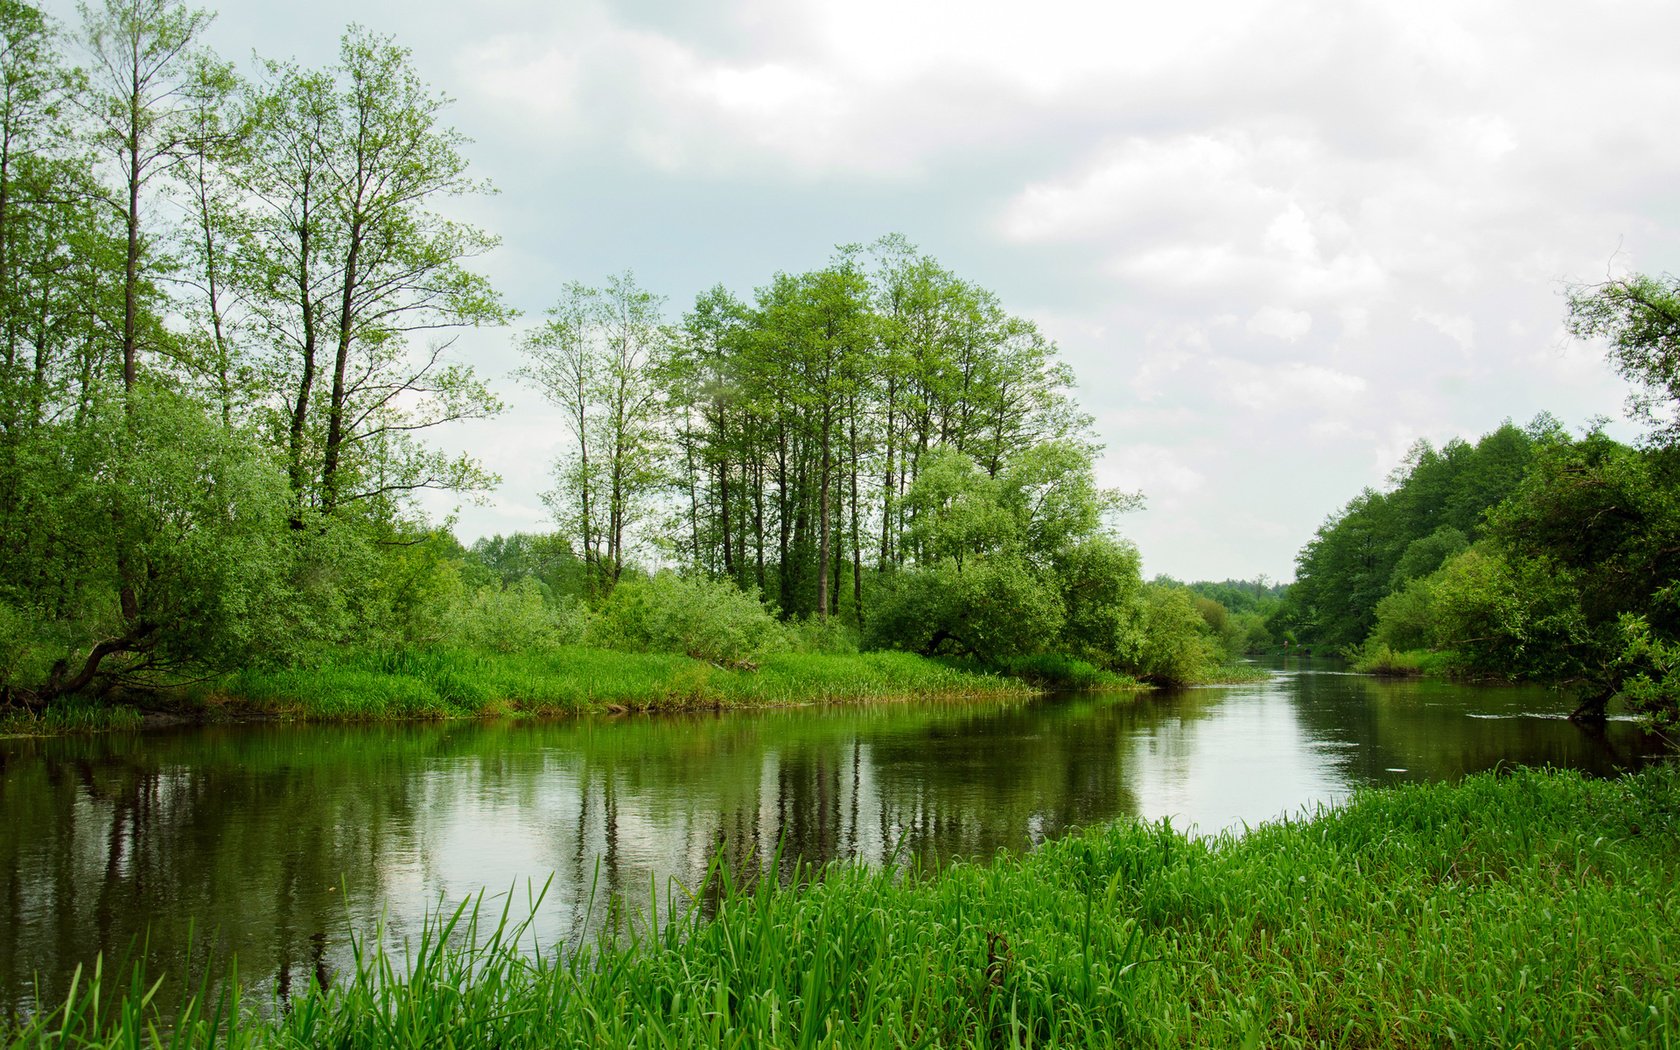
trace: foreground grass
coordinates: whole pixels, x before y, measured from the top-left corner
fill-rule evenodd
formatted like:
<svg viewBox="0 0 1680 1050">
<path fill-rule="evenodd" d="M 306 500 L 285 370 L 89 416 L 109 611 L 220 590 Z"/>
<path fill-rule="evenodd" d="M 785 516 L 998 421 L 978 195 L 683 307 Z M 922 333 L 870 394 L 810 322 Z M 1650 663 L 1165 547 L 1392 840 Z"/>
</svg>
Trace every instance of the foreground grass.
<svg viewBox="0 0 1680 1050">
<path fill-rule="evenodd" d="M 101 988 L 85 982 L 60 1010 L 14 1036 L 15 1045 L 124 1046 L 659 1046 L 1660 1046 L 1680 1041 L 1680 775 L 1668 767 L 1613 782 L 1535 771 L 1362 794 L 1342 808 L 1232 837 L 1193 841 L 1164 825 L 1117 825 L 1056 842 L 1023 857 L 957 865 L 925 877 L 836 866 L 800 888 L 731 886 L 722 875 L 675 921 L 653 916 L 636 935 L 573 952 L 523 945 L 519 929 L 482 930 L 470 914 L 432 932 L 402 961 L 371 951 L 329 990 L 313 990 L 267 1021 L 211 996 L 168 1014 L 146 1001 L 144 977 Z"/>
<path fill-rule="evenodd" d="M 635 653 L 571 647 L 549 652 L 503 654 L 451 649 L 349 653 L 319 668 L 275 671 L 244 671 L 234 676 L 217 699 L 224 704 L 304 718 L 366 720 L 522 712 L 544 714 L 619 709 L 636 711 L 769 706 L 832 702 L 1020 694 L 1032 691 L 1026 682 L 951 666 L 906 653 L 884 652 L 843 654 L 787 653 L 772 655 L 753 668 L 725 668 L 676 654 Z"/>
</svg>

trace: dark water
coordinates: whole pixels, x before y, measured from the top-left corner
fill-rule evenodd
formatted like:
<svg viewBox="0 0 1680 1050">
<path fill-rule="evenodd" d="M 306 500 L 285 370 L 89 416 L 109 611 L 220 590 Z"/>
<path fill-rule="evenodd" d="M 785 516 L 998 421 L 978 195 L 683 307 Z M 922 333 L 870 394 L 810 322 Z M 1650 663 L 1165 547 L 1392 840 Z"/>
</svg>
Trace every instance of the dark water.
<svg viewBox="0 0 1680 1050">
<path fill-rule="evenodd" d="M 1215 832 L 1336 800 L 1362 785 L 1455 778 L 1504 763 L 1553 764 L 1609 775 L 1661 753 L 1661 743 L 1622 721 L 1592 732 L 1561 719 L 1569 703 L 1544 690 L 1485 689 L 1283 669 L 1266 683 L 1145 697 L 1062 697 L 1031 702 L 876 706 L 661 718 L 630 717 L 542 723 L 405 725 L 393 727 L 246 726 L 0 743 L 0 1014 L 30 1008 L 35 980 L 48 1001 L 59 995 L 76 965 L 142 951 L 154 967 L 180 974 L 189 958 L 236 953 L 243 981 L 256 988 L 299 987 L 344 965 L 349 937 L 385 919 L 388 937 L 413 936 L 427 911 L 487 888 L 492 897 L 512 890 L 522 911 L 528 887 L 550 883 L 535 924 L 546 943 L 577 937 L 599 921 L 610 893 L 645 903 L 651 890 L 695 883 L 719 850 L 734 864 L 768 863 L 781 839 L 786 857 L 937 860 L 1026 847 L 1079 826 L 1139 816 Z"/>
</svg>

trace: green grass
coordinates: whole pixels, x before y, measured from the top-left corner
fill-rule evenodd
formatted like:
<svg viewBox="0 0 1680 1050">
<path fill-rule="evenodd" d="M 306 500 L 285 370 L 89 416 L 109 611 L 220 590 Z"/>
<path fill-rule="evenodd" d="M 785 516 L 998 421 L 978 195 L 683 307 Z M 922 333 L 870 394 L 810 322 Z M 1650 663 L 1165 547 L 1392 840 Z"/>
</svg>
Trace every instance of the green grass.
<svg viewBox="0 0 1680 1050">
<path fill-rule="evenodd" d="M 1455 672 L 1456 654 L 1445 651 L 1413 650 L 1396 650 L 1385 644 L 1369 644 L 1364 648 L 1353 653 L 1352 671 L 1387 677 L 1453 677 Z"/>
<path fill-rule="evenodd" d="M 618 937 L 582 948 L 530 945 L 527 931 L 465 909 L 433 927 L 402 957 L 364 949 L 354 971 L 265 1019 L 207 992 L 182 1011 L 145 1001 L 146 978 L 85 981 L 63 1006 L 14 1036 L 16 1046 L 208 1046 L 328 1046 L 870 1047 L 875 1046 L 1667 1046 L 1680 1038 L 1680 779 L 1672 765 L 1613 782 L 1538 770 L 1360 794 L 1344 807 L 1230 836 L 1193 841 L 1165 825 L 1123 824 L 1071 836 L 1026 855 L 920 874 L 835 866 L 791 887 L 737 884 L 718 871 L 695 905 L 677 902 Z"/>
<path fill-rule="evenodd" d="M 141 712 L 127 705 L 113 705 L 82 697 L 66 697 L 50 704 L 38 712 L 17 709 L 0 711 L 0 735 L 45 736 L 85 732 L 96 732 L 138 729 L 142 720 Z"/>
<path fill-rule="evenodd" d="M 1005 662 L 1001 670 L 1008 676 L 1048 688 L 1086 690 L 1111 689 L 1141 689 L 1145 687 L 1135 679 L 1099 668 L 1085 661 L 1059 654 L 1037 654 L 1018 658 Z"/>
<path fill-rule="evenodd" d="M 228 682 L 219 703 L 304 718 L 362 720 L 512 713 L 562 713 L 595 710 L 672 710 L 1027 693 L 1031 688 L 1020 681 L 961 669 L 905 653 L 779 653 L 750 668 L 725 668 L 681 655 L 634 653 L 571 646 L 550 652 L 505 654 L 451 649 L 348 653 L 318 668 L 239 672 Z"/>
</svg>

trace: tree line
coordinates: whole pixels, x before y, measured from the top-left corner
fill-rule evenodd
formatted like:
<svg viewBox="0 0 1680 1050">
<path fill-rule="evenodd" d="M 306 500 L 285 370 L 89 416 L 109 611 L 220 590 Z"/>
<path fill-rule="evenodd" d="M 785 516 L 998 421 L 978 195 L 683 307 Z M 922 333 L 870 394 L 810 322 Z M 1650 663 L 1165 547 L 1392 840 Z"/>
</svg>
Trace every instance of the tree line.
<svg viewBox="0 0 1680 1050">
<path fill-rule="evenodd" d="M 1479 678 L 1542 680 L 1574 687 L 1581 698 L 1577 715 L 1599 717 L 1618 696 L 1663 724 L 1680 717 L 1680 437 L 1673 420 L 1680 398 L 1680 286 L 1673 277 L 1633 276 L 1572 290 L 1569 323 L 1575 336 L 1605 340 L 1613 366 L 1632 383 L 1631 414 L 1651 425 L 1643 441 L 1632 446 L 1613 440 L 1597 422 L 1579 437 L 1545 414 L 1521 428 L 1507 423 L 1473 443 L 1456 440 L 1439 449 L 1420 440 L 1385 491 L 1366 490 L 1325 523 L 1297 556 L 1297 578 L 1269 626 L 1294 642 L 1353 652 L 1367 668 L 1400 672 L 1433 671 Z"/>
<path fill-rule="evenodd" d="M 450 350 L 462 331 L 506 325 L 516 313 L 474 265 L 497 238 L 450 215 L 456 201 L 486 192 L 445 109 L 396 41 L 353 25 L 325 68 L 266 58 L 237 69 L 202 44 L 211 15 L 173 0 L 98 0 L 65 27 L 24 2 L 0 3 L 0 701 L 41 706 L 60 696 L 191 680 L 250 663 L 309 663 L 348 646 L 588 642 L 591 620 L 615 623 L 658 567 L 759 599 L 770 615 L 861 644 L 1000 662 L 1067 652 L 1114 669 L 1182 679 L 1220 648 L 1187 591 L 1141 581 L 1136 552 L 1115 533 L 1113 516 L 1137 499 L 1096 485 L 1090 424 L 1071 399 L 1072 375 L 1038 328 L 898 236 L 840 249 L 816 271 L 774 274 L 748 298 L 714 287 L 677 318 L 630 274 L 567 287 L 523 339 L 523 378 L 551 401 L 568 450 L 554 473 L 554 535 L 497 537 L 466 549 L 416 509 L 421 490 L 486 491 L 497 480 L 476 458 L 443 454 L 425 440 L 435 427 L 500 411 L 497 394 Z M 738 603 L 665 588 L 672 604 L 739 610 Z"/>
<path fill-rule="evenodd" d="M 443 215 L 446 201 L 484 188 L 469 176 L 461 136 L 443 122 L 444 99 L 425 85 L 394 41 L 352 26 L 343 36 L 337 62 L 321 70 L 268 59 L 244 76 L 201 45 L 210 14 L 164 0 L 105 0 L 80 7 L 80 23 L 64 28 L 27 3 L 0 2 L 0 621 L 0 690 L 35 701 L 198 670 L 248 654 L 287 654 L 389 616 L 395 596 L 376 583 L 383 546 L 404 541 L 419 525 L 410 497 L 423 488 L 475 489 L 491 479 L 476 461 L 443 456 L 418 439 L 432 426 L 497 410 L 488 386 L 446 354 L 455 332 L 508 319 L 504 301 L 469 265 L 495 238 Z"/>
</svg>

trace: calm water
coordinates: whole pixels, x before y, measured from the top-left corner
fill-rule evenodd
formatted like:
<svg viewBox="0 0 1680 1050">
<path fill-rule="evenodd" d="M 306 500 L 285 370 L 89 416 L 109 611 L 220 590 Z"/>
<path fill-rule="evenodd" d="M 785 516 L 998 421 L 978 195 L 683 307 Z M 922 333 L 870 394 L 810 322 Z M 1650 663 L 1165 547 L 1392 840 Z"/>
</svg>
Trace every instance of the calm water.
<svg viewBox="0 0 1680 1050">
<path fill-rule="evenodd" d="M 1372 784 L 1449 779 L 1504 763 L 1553 764 L 1609 775 L 1661 753 L 1660 744 L 1624 721 L 1590 732 L 1562 720 L 1569 704 L 1544 690 L 1480 689 L 1281 668 L 1268 683 L 1132 698 L 1065 697 L 1025 703 L 903 705 L 660 718 L 630 717 L 542 723 L 334 727 L 244 726 L 40 741 L 0 740 L 0 1013 L 29 1008 L 37 975 L 44 995 L 56 996 L 75 966 L 141 946 L 156 966 L 179 972 L 185 958 L 234 952 L 249 986 L 302 986 L 312 972 L 329 978 L 345 962 L 348 940 L 385 916 L 389 937 L 413 936 L 426 912 L 486 888 L 492 897 L 512 891 L 521 911 L 530 886 L 550 885 L 535 922 L 546 943 L 580 937 L 605 911 L 587 912 L 591 889 L 645 903 L 651 888 L 694 883 L 719 850 L 736 865 L 767 863 L 781 839 L 789 857 L 935 860 L 1022 848 L 1082 825 L 1140 816 L 1210 832 L 1277 817 Z"/>
</svg>

